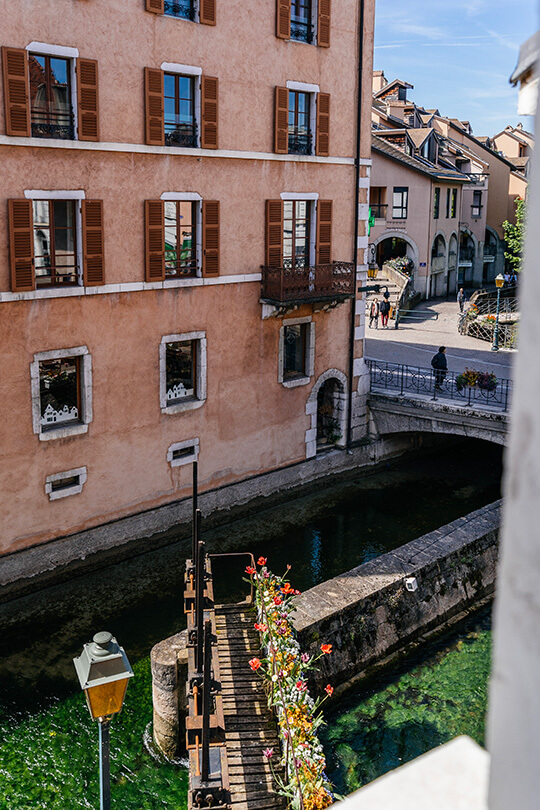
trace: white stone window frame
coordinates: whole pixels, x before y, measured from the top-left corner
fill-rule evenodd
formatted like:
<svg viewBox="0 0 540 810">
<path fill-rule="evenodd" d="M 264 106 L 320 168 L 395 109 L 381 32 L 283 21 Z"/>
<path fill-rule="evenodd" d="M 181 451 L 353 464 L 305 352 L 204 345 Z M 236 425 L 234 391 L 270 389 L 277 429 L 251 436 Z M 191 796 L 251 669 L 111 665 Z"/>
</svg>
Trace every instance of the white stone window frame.
<svg viewBox="0 0 540 810">
<path fill-rule="evenodd" d="M 197 148 L 201 148 L 202 125 L 201 102 L 201 86 L 202 68 L 195 66 L 186 65 L 175 63 L 163 62 L 160 67 L 164 73 L 170 73 L 188 76 L 195 78 L 194 89 L 195 121 L 197 125 Z"/>
<path fill-rule="evenodd" d="M 35 53 L 39 55 L 46 55 L 61 58 L 66 58 L 70 60 L 70 71 L 71 93 L 72 94 L 71 103 L 73 113 L 74 127 L 74 139 L 78 141 L 78 99 L 77 84 L 76 61 L 79 56 L 79 50 L 76 48 L 57 45 L 33 41 L 26 46 L 27 53 Z"/>
<path fill-rule="evenodd" d="M 40 441 L 47 441 L 66 438 L 88 432 L 88 426 L 93 421 L 92 398 L 92 357 L 86 345 L 72 348 L 35 353 L 30 368 L 32 404 L 33 432 L 39 436 Z M 65 358 L 80 357 L 79 370 L 79 379 L 81 411 L 80 420 L 77 424 L 43 430 L 41 423 L 41 408 L 39 363 L 43 361 L 64 359 Z"/>
<path fill-rule="evenodd" d="M 160 387 L 159 392 L 161 413 L 166 414 L 174 414 L 200 408 L 206 400 L 207 394 L 207 340 L 205 331 L 193 331 L 195 332 L 167 335 L 162 337 L 159 349 L 159 359 Z M 194 397 L 187 398 L 183 401 L 179 401 L 169 404 L 167 402 L 166 368 L 166 345 L 172 343 L 183 342 L 196 341 L 196 393 Z"/>
<path fill-rule="evenodd" d="M 287 81 L 286 86 L 288 90 L 292 90 L 309 94 L 310 98 L 309 108 L 309 121 L 310 131 L 312 138 L 311 155 L 315 155 L 316 147 L 316 128 L 317 124 L 316 115 L 316 110 L 317 96 L 320 92 L 320 85 L 293 81 Z"/>
<path fill-rule="evenodd" d="M 199 438 L 196 438 L 171 444 L 167 451 L 167 461 L 171 467 L 184 466 L 198 460 L 199 450 Z M 185 449 L 192 447 L 193 449 L 193 454 L 182 456 L 183 457 L 174 459 L 174 452 L 176 451 Z"/>
<path fill-rule="evenodd" d="M 46 190 L 31 189 L 23 191 L 25 198 L 33 201 L 36 200 L 46 201 L 57 200 L 73 200 L 78 203 L 75 207 L 75 223 L 77 254 L 77 272 L 78 286 L 83 286 L 83 246 L 82 223 L 82 200 L 86 199 L 85 191 L 80 189 L 76 190 Z M 48 288 L 41 288 L 35 291 L 39 294 L 53 287 Z"/>
<path fill-rule="evenodd" d="M 70 470 L 54 474 L 47 476 L 45 486 L 45 492 L 48 496 L 50 501 L 59 499 L 81 493 L 87 478 L 87 467 L 81 467 Z M 53 490 L 53 483 L 57 481 L 74 477 L 79 476 L 79 483 L 74 485 L 56 490 Z"/>
<path fill-rule="evenodd" d="M 196 202 L 196 220 L 195 224 L 196 228 L 196 254 L 197 270 L 196 277 L 202 278 L 202 260 L 203 256 L 202 251 L 202 196 L 196 192 L 164 192 L 160 198 L 163 201 L 175 201 Z M 169 281 L 178 279 L 166 276 L 165 280 Z"/>
<path fill-rule="evenodd" d="M 287 388 L 294 388 L 303 385 L 309 384 L 311 378 L 314 374 L 315 360 L 315 324 L 311 316 L 303 316 L 305 317 L 289 318 L 284 320 L 279 332 L 278 380 L 278 382 Z M 305 370 L 305 375 L 290 379 L 285 379 L 284 374 L 285 352 L 284 339 L 286 327 L 300 324 L 309 324 L 309 328 L 306 329 Z"/>
<path fill-rule="evenodd" d="M 309 265 L 314 267 L 316 259 L 317 220 L 317 216 L 319 195 L 317 192 L 282 192 L 279 197 L 284 201 L 307 201 L 310 205 L 310 235 L 309 258 Z"/>
</svg>

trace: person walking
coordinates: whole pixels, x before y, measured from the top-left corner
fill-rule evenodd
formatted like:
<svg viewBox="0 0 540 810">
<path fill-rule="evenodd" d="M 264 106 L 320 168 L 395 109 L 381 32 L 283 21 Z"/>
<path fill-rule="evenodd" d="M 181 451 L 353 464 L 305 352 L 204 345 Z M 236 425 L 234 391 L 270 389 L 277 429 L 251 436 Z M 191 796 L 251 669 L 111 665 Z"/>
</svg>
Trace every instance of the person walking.
<svg viewBox="0 0 540 810">
<path fill-rule="evenodd" d="M 378 329 L 378 321 L 380 309 L 378 300 L 375 298 L 371 304 L 370 311 L 370 315 L 369 328 L 373 328 L 372 327 L 373 322 L 375 322 L 375 328 Z"/>
<path fill-rule="evenodd" d="M 459 305 L 460 308 L 460 312 L 463 313 L 464 309 L 464 304 L 466 300 L 466 296 L 465 296 L 463 288 L 460 288 L 457 295 L 457 301 Z"/>
<path fill-rule="evenodd" d="M 389 314 L 391 306 L 389 300 L 386 298 L 380 303 L 381 325 L 384 328 L 388 328 L 388 322 Z"/>
<path fill-rule="evenodd" d="M 431 365 L 434 371 L 435 379 L 435 389 L 440 391 L 448 370 L 447 360 L 445 354 L 446 350 L 446 346 L 440 346 L 438 352 L 433 357 L 431 361 Z"/>
</svg>

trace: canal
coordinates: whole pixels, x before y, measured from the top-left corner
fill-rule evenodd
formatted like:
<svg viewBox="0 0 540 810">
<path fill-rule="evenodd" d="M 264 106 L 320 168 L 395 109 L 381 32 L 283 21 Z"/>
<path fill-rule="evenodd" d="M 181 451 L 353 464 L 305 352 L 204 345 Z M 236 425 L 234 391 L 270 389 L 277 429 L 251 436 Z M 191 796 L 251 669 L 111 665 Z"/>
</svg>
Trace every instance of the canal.
<svg viewBox="0 0 540 810">
<path fill-rule="evenodd" d="M 156 763 L 143 744 L 151 718 L 151 685 L 148 654 L 153 643 L 182 629 L 182 574 L 190 543 L 182 542 L 153 550 L 151 537 L 145 554 L 0 606 L 0 808 L 95 808 L 97 793 L 96 731 L 79 694 L 71 659 L 99 628 L 111 630 L 125 647 L 138 675 L 130 685 L 124 713 L 114 720 L 112 763 L 115 808 L 185 807 L 186 773 L 171 765 Z M 500 447 L 473 440 L 456 444 L 425 455 L 396 460 L 369 474 L 350 475 L 288 502 L 204 533 L 210 551 L 250 550 L 268 557 L 274 571 L 291 564 L 291 581 L 302 591 L 459 517 L 499 497 L 502 460 Z M 387 767 L 388 762 L 352 765 L 353 753 L 365 748 L 363 739 L 344 737 L 341 747 L 328 736 L 326 743 L 336 780 L 346 793 Z M 225 586 L 216 597 L 231 600 L 241 595 L 246 587 L 235 569 L 223 561 L 215 574 Z M 355 713 L 370 712 L 360 703 L 330 718 L 329 731 L 343 722 L 355 726 Z M 436 743 L 437 735 L 410 748 L 418 753 Z M 433 666 L 434 678 L 441 667 Z M 384 725 L 381 740 L 388 733 Z M 351 772 L 350 782 L 343 774 Z"/>
</svg>

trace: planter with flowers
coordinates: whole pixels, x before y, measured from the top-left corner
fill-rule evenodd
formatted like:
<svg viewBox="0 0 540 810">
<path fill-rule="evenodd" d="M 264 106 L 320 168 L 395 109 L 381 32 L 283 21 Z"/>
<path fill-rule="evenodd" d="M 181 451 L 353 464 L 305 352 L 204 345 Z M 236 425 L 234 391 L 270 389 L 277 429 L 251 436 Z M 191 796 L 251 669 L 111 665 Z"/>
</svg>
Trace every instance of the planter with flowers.
<svg viewBox="0 0 540 810">
<path fill-rule="evenodd" d="M 498 382 L 496 375 L 494 373 L 486 372 L 481 372 L 469 369 L 466 369 L 463 373 L 457 376 L 455 380 L 458 391 L 462 390 L 466 387 L 477 388 L 488 391 L 493 391 L 496 389 Z"/>
<path fill-rule="evenodd" d="M 332 805 L 336 798 L 324 772 L 326 764 L 322 747 L 316 732 L 323 721 L 320 707 L 323 701 L 332 695 L 333 688 L 328 684 L 323 698 L 313 699 L 308 691 L 306 677 L 309 670 L 314 668 L 318 659 L 331 653 L 331 644 L 321 644 L 321 653 L 317 656 L 301 653 L 290 618 L 294 609 L 294 597 L 300 593 L 290 585 L 285 575 L 280 577 L 270 572 L 266 565 L 266 557 L 258 559 L 258 569 L 249 565 L 246 570 L 254 587 L 256 596 L 257 620 L 254 626 L 259 633 L 265 658 L 251 658 L 250 667 L 262 677 L 268 697 L 268 702 L 277 715 L 281 748 L 281 763 L 284 768 L 284 777 L 280 777 L 272 770 L 279 793 L 287 797 L 291 810 L 322 810 Z M 272 767 L 272 758 L 280 755 L 268 748 L 264 753 Z"/>
</svg>

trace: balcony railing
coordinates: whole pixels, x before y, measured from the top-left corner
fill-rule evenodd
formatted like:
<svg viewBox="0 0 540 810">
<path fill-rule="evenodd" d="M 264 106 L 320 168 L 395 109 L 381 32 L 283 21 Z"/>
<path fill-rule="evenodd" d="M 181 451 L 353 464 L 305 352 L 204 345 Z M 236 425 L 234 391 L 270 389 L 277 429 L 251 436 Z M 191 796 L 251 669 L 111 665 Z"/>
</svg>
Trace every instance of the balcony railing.
<svg viewBox="0 0 540 810">
<path fill-rule="evenodd" d="M 276 267 L 262 266 L 262 299 L 266 302 L 278 305 L 327 301 L 338 301 L 354 297 L 355 293 L 355 272 L 353 263 L 335 261 L 331 264 L 300 267 Z"/>
<path fill-rule="evenodd" d="M 73 114 L 69 112 L 57 113 L 47 112 L 39 110 L 32 110 L 31 119 L 31 133 L 33 137 L 75 140 L 74 128 L 74 119 Z"/>
<path fill-rule="evenodd" d="M 386 219 L 388 204 L 370 204 L 370 210 L 372 215 L 375 219 L 380 218 Z"/>
<path fill-rule="evenodd" d="M 192 122 L 191 124 L 165 125 L 165 146 L 190 147 L 194 148 L 198 147 L 197 124 Z"/>
<path fill-rule="evenodd" d="M 313 42 L 314 34 L 313 25 L 306 21 L 291 19 L 290 32 L 290 39 L 305 42 L 310 44 Z"/>
<path fill-rule="evenodd" d="M 178 17 L 191 20 L 195 20 L 195 10 L 193 0 L 165 0 L 164 5 L 164 11 L 165 15 Z"/>
<path fill-rule="evenodd" d="M 310 132 L 305 133 L 289 132 L 288 137 L 288 150 L 289 154 L 310 155 L 312 154 L 312 136 Z"/>
</svg>

